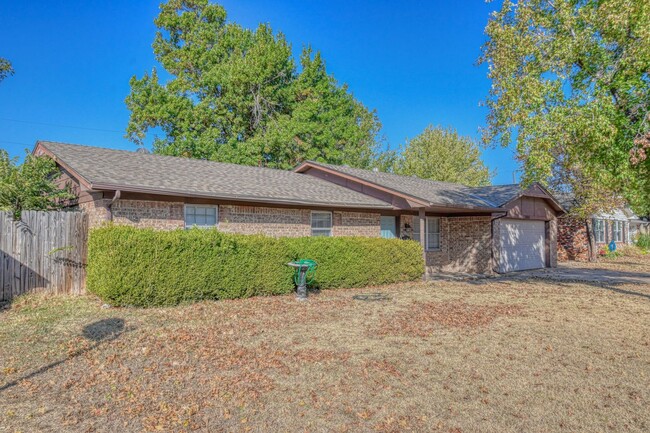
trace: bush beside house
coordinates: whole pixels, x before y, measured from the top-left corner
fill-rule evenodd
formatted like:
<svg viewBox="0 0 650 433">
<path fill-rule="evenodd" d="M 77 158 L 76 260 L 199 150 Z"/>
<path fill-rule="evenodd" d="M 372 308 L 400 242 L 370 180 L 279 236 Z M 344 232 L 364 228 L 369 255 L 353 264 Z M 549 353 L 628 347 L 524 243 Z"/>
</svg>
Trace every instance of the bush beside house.
<svg viewBox="0 0 650 433">
<path fill-rule="evenodd" d="M 650 234 L 642 234 L 637 237 L 637 238 L 635 242 L 636 246 L 642 250 L 642 251 L 646 251 L 650 252 Z"/>
<path fill-rule="evenodd" d="M 392 239 L 350 237 L 322 238 L 273 238 L 260 235 L 231 234 L 202 229 L 164 231 L 112 225 L 91 230 L 89 241 L 87 279 L 87 289 L 112 305 L 163 306 L 207 299 L 228 299 L 291 293 L 294 288 L 292 278 L 293 270 L 285 264 L 295 258 L 311 258 L 319 263 L 315 284 L 322 288 L 357 287 L 413 280 L 421 277 L 424 271 L 421 246 L 417 242 Z"/>
</svg>

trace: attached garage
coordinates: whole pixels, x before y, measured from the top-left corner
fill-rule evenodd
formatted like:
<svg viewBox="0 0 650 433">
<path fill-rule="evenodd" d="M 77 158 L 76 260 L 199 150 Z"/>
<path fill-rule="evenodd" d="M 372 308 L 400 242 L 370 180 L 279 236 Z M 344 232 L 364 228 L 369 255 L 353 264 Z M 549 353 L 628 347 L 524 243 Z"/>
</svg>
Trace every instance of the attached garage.
<svg viewBox="0 0 650 433">
<path fill-rule="evenodd" d="M 506 214 L 493 215 L 492 231 L 494 270 L 499 273 L 504 273 L 549 267 L 555 267 L 557 263 L 557 216 L 563 213 L 563 209 L 544 188 L 535 184 L 502 205 Z"/>
<path fill-rule="evenodd" d="M 501 227 L 498 240 L 501 253 L 498 273 L 504 273 L 523 270 L 542 268 L 546 266 L 546 225 L 545 221 L 516 219 L 505 219 L 501 221 Z"/>
</svg>

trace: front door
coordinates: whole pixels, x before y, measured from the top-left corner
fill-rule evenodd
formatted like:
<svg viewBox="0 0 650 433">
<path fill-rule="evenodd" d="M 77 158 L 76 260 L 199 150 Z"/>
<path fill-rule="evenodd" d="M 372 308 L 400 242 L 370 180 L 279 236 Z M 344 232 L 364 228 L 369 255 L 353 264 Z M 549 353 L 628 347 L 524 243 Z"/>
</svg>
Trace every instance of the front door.
<svg viewBox="0 0 650 433">
<path fill-rule="evenodd" d="M 380 224 L 381 234 L 381 238 L 397 238 L 396 227 L 396 220 L 395 216 L 381 216 Z"/>
</svg>

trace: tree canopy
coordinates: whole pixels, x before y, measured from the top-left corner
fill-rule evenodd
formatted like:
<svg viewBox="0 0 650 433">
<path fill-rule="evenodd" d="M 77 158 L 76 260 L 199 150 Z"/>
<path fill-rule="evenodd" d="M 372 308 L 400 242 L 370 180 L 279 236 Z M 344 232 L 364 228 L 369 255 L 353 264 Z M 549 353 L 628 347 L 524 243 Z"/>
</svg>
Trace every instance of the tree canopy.
<svg viewBox="0 0 650 433">
<path fill-rule="evenodd" d="M 155 57 L 171 78 L 163 84 L 157 71 L 130 79 L 131 91 L 125 102 L 131 113 L 126 136 L 141 145 L 150 129 L 159 128 L 164 135 L 155 137 L 153 146 L 156 153 L 279 168 L 290 168 L 306 158 L 361 167 L 369 165 L 376 152 L 379 123 L 375 113 L 367 109 L 328 73 L 321 55 L 308 47 L 303 50 L 299 71 L 293 58 L 290 46 L 281 33 L 274 33 L 269 26 L 263 24 L 253 31 L 228 21 L 224 8 L 207 0 L 171 0 L 163 4 L 155 23 L 158 29 L 153 46 Z"/>
<path fill-rule="evenodd" d="M 504 0 L 501 10 L 493 14 L 486 28 L 488 40 L 484 46 L 481 61 L 488 65 L 492 86 L 486 104 L 489 110 L 487 127 L 483 132 L 484 143 L 508 146 L 514 139 L 525 173 L 524 182 L 539 181 L 546 183 L 556 190 L 573 192 L 583 205 L 583 212 L 602 210 L 612 196 L 625 197 L 638 212 L 650 213 L 650 133 L 650 2 L 642 0 Z"/>
<path fill-rule="evenodd" d="M 65 201 L 74 199 L 75 197 L 66 186 L 60 186 L 56 181 L 60 172 L 55 162 L 50 157 L 36 157 L 27 150 L 24 162 L 18 166 L 16 158 L 10 158 L 6 150 L 0 148 L 0 210 L 6 210 L 11 211 L 15 219 L 19 219 L 22 210 L 46 210 L 60 208 Z"/>
<path fill-rule="evenodd" d="M 0 57 L 0 82 L 1 82 L 6 78 L 14 74 L 14 70 L 12 66 L 11 62 L 4 58 Z"/>
<path fill-rule="evenodd" d="M 492 175 L 481 159 L 481 152 L 478 144 L 469 137 L 460 136 L 454 128 L 447 128 L 428 126 L 421 134 L 410 140 L 401 148 L 401 152 L 395 155 L 392 161 L 387 164 L 392 172 L 403 175 L 413 175 L 426 179 L 449 182 L 459 183 L 469 186 L 480 186 L 489 185 Z"/>
</svg>

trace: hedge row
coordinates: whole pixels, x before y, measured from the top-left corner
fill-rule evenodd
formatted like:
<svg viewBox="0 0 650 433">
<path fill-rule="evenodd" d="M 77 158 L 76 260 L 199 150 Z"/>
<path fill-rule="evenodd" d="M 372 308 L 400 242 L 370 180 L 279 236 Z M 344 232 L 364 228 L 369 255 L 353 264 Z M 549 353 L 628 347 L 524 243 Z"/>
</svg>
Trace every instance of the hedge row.
<svg viewBox="0 0 650 433">
<path fill-rule="evenodd" d="M 228 299 L 291 293 L 294 288 L 292 277 L 294 271 L 285 264 L 297 258 L 315 259 L 319 264 L 314 284 L 322 288 L 357 287 L 418 279 L 424 271 L 421 247 L 417 242 L 374 238 L 344 237 L 273 238 L 260 235 L 227 234 L 214 230 L 193 229 L 189 230 L 161 231 L 113 225 L 92 229 L 89 239 L 87 278 L 87 289 L 112 305 L 162 306 L 206 299 Z"/>
</svg>

